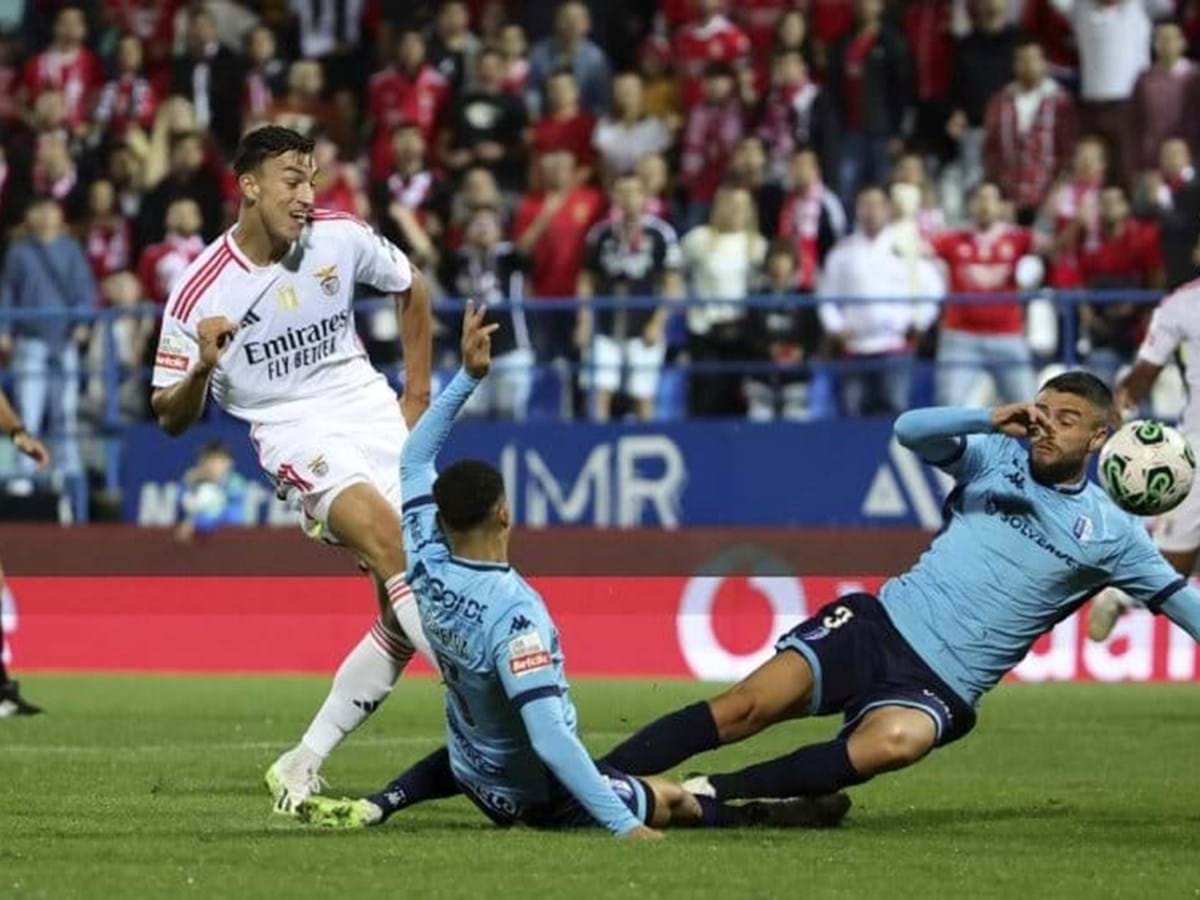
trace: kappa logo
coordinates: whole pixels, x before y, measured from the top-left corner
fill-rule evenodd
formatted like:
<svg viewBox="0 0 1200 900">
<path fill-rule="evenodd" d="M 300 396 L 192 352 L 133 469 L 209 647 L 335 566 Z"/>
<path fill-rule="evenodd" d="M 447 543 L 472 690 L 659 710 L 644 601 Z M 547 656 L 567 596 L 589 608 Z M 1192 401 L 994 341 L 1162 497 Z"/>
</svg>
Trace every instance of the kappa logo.
<svg viewBox="0 0 1200 900">
<path fill-rule="evenodd" d="M 336 295 L 340 287 L 340 279 L 338 275 L 336 264 L 331 264 L 318 269 L 313 272 L 314 277 L 319 281 L 321 289 L 326 295 L 331 297 Z"/>
<path fill-rule="evenodd" d="M 522 615 L 518 615 L 512 619 L 510 630 L 510 635 L 529 630 L 533 628 L 533 624 L 529 619 Z"/>
<path fill-rule="evenodd" d="M 1019 490 L 1024 491 L 1026 480 L 1024 474 L 1018 469 L 1014 469 L 1004 475 L 1005 479 L 1009 481 L 1013 486 Z"/>
</svg>

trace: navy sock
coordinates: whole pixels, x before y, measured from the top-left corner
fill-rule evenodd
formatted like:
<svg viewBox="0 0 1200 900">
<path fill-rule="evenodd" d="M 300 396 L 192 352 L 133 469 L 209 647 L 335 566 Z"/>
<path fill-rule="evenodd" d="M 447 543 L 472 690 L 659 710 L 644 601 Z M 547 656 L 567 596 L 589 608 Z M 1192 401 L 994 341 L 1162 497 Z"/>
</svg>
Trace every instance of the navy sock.
<svg viewBox="0 0 1200 900">
<path fill-rule="evenodd" d="M 699 702 L 667 715 L 646 726 L 612 750 L 603 761 L 622 772 L 633 775 L 655 775 L 670 769 L 696 754 L 719 747 L 719 733 L 707 702 Z"/>
<path fill-rule="evenodd" d="M 8 682 L 8 675 L 3 662 L 3 656 L 5 648 L 5 641 L 2 629 L 0 629 L 0 685 L 4 684 Z"/>
<path fill-rule="evenodd" d="M 736 809 L 710 797 L 697 796 L 696 799 L 700 806 L 702 814 L 698 827 L 714 828 L 735 827 L 743 823 Z"/>
<path fill-rule="evenodd" d="M 385 820 L 396 812 L 421 802 L 455 796 L 461 792 L 452 775 L 447 748 L 442 747 L 417 763 L 401 774 L 381 791 L 365 798 L 382 809 Z"/>
<path fill-rule="evenodd" d="M 860 784 L 869 780 L 854 769 L 848 754 L 848 745 L 845 739 L 839 738 L 829 742 L 807 746 L 787 755 L 731 773 L 710 776 L 709 780 L 721 800 L 752 798 L 787 798 L 828 794 L 849 786 Z"/>
</svg>

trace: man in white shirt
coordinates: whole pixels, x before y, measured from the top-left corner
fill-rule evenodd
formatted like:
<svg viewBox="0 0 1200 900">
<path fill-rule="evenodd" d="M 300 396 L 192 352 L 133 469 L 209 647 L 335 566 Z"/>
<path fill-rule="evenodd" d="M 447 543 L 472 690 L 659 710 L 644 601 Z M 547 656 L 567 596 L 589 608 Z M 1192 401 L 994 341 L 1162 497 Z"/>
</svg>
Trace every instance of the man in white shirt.
<svg viewBox="0 0 1200 900">
<path fill-rule="evenodd" d="M 1152 18 L 1170 17 L 1175 9 L 1171 0 L 1052 0 L 1053 5 L 1072 22 L 1080 57 L 1081 101 L 1080 107 L 1082 132 L 1102 135 L 1109 145 L 1112 173 L 1127 180 L 1134 139 L 1129 126 L 1130 100 L 1138 75 L 1150 65 Z"/>
<path fill-rule="evenodd" d="M 189 266 L 168 297 L 154 368 L 152 406 L 163 429 L 177 436 L 201 418 L 209 391 L 224 411 L 247 422 L 262 466 L 281 491 L 301 501 L 309 533 L 345 544 L 374 575 L 381 616 L 338 669 L 330 694 L 298 746 L 281 757 L 266 774 L 278 811 L 290 814 L 317 786 L 319 768 L 327 755 L 381 704 L 417 648 L 429 652 L 404 574 L 399 457 L 409 429 L 429 403 L 432 318 L 428 285 L 396 247 L 353 217 L 313 208 L 313 141 L 285 128 L 269 125 L 243 137 L 234 164 L 242 201 L 237 224 L 214 242 Z M 373 369 L 356 334 L 351 303 L 357 282 L 397 296 L 406 370 L 404 400 L 399 402 L 383 375 Z"/>
<path fill-rule="evenodd" d="M 929 260 L 906 252 L 899 234 L 889 225 L 892 209 L 887 196 L 880 187 L 868 186 L 859 191 L 856 203 L 856 231 L 839 241 L 828 256 L 818 287 L 817 295 L 825 300 L 818 309 L 822 326 L 833 341 L 837 352 L 847 360 L 847 367 L 839 376 L 842 412 L 846 415 L 894 414 L 907 409 L 911 374 L 911 357 L 915 337 L 932 326 L 937 316 L 937 304 L 930 299 L 943 294 L 941 279 Z M 880 302 L 838 302 L 858 298 L 881 298 Z M 912 302 L 902 298 L 919 298 L 922 302 Z"/>
</svg>

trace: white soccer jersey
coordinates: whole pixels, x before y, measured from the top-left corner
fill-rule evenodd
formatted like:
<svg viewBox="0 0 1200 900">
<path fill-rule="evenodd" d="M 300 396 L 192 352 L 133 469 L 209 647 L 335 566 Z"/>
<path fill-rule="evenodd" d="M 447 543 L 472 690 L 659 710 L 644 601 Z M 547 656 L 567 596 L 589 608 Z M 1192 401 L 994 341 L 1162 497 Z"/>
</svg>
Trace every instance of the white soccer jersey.
<svg viewBox="0 0 1200 900">
<path fill-rule="evenodd" d="M 1182 286 L 1163 300 L 1153 314 L 1148 331 L 1138 352 L 1139 358 L 1158 366 L 1168 365 L 1177 350 L 1181 350 L 1185 377 L 1188 389 L 1188 401 L 1182 416 L 1181 428 L 1190 435 L 1200 434 L 1200 279 Z"/>
<path fill-rule="evenodd" d="M 211 381 L 213 399 L 232 415 L 251 423 L 277 423 L 336 413 L 348 398 L 385 378 L 372 367 L 356 332 L 351 302 L 356 283 L 364 283 L 388 294 L 409 289 L 413 274 L 407 258 L 397 247 L 351 215 L 316 209 L 304 233 L 283 261 L 264 267 L 254 265 L 237 246 L 230 229 L 190 264 L 168 299 L 155 360 L 153 387 L 166 387 L 181 381 L 199 359 L 198 322 L 220 315 L 240 324 L 237 332 L 223 353 Z"/>
</svg>

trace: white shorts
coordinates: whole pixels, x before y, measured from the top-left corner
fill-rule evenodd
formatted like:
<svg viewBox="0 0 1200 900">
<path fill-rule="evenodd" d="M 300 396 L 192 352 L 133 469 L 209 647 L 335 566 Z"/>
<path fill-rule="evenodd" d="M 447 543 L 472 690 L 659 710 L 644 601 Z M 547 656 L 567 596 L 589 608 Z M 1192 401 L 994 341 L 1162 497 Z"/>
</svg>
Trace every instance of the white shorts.
<svg viewBox="0 0 1200 900">
<path fill-rule="evenodd" d="M 665 341 L 648 346 L 640 337 L 620 341 L 598 334 L 592 337 L 584 353 L 580 376 L 581 388 L 613 392 L 620 390 L 624 379 L 626 383 L 625 390 L 632 398 L 649 401 L 656 397 L 660 375 L 666 353 Z M 622 378 L 628 368 L 627 380 Z"/>
<path fill-rule="evenodd" d="M 1200 547 L 1200 486 L 1194 482 L 1192 489 L 1182 503 L 1173 510 L 1155 519 L 1151 527 L 1155 543 L 1160 550 L 1172 553 L 1186 553 Z M 1200 433 L 1185 433 L 1185 438 L 1194 447 L 1200 447 Z"/>
<path fill-rule="evenodd" d="M 326 527 L 329 511 L 336 497 L 349 486 L 361 482 L 373 485 L 400 516 L 402 504 L 400 476 L 400 457 L 408 432 L 397 396 L 386 384 L 380 383 L 365 390 L 340 405 L 335 412 L 318 412 L 310 419 L 297 422 L 254 425 L 250 434 L 263 469 L 275 483 L 282 498 L 299 503 L 307 519 Z"/>
</svg>

